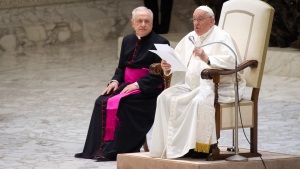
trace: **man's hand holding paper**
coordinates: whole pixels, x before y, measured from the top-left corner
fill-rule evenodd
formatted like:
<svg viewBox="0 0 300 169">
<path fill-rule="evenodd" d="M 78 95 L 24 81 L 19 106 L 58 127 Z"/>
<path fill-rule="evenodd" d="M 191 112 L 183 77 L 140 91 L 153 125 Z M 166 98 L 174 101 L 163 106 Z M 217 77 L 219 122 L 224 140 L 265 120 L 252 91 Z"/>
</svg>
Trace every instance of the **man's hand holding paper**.
<svg viewBox="0 0 300 169">
<path fill-rule="evenodd" d="M 159 56 L 169 64 L 171 65 L 171 68 L 173 72 L 178 71 L 186 71 L 187 69 L 185 65 L 179 60 L 176 54 L 172 48 L 169 45 L 165 44 L 154 44 L 157 50 L 148 50 L 150 51 L 157 54 Z"/>
<path fill-rule="evenodd" d="M 170 71 L 171 69 L 171 65 L 164 60 L 161 61 L 161 66 L 164 71 Z"/>
</svg>

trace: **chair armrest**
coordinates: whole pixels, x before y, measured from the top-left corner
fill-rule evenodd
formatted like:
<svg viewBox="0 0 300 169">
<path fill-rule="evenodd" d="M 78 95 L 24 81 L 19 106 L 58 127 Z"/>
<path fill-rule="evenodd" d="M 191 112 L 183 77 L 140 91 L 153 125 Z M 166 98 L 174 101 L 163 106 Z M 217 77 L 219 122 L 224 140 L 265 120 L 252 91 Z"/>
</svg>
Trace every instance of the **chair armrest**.
<svg viewBox="0 0 300 169">
<path fill-rule="evenodd" d="M 149 70 L 150 73 L 156 75 L 161 75 L 162 74 L 162 70 L 161 65 L 160 63 L 154 63 L 150 65 Z"/>
<path fill-rule="evenodd" d="M 149 70 L 150 74 L 159 75 L 161 75 L 163 77 L 164 81 L 164 87 L 165 89 L 170 87 L 172 75 L 166 76 L 164 74 L 160 63 L 154 63 L 149 66 Z"/>
<path fill-rule="evenodd" d="M 201 78 L 204 79 L 213 79 L 214 76 L 223 75 L 229 75 L 235 73 L 235 69 L 221 69 L 207 68 L 209 69 L 204 69 L 201 73 Z M 238 72 L 248 67 L 255 68 L 257 67 L 258 63 L 258 61 L 256 60 L 247 60 L 238 65 L 237 70 Z"/>
</svg>

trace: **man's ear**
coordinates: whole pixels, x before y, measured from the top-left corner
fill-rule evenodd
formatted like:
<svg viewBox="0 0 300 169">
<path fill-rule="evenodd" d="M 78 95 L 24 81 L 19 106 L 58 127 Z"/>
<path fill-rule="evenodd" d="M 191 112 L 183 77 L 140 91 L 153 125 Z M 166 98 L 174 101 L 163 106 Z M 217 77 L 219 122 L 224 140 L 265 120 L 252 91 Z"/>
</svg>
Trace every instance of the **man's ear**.
<svg viewBox="0 0 300 169">
<path fill-rule="evenodd" d="M 134 21 L 135 20 L 131 19 L 131 24 L 132 28 L 134 25 Z"/>
<path fill-rule="evenodd" d="M 214 18 L 211 18 L 210 21 L 213 26 L 215 23 L 215 22 Z"/>
</svg>

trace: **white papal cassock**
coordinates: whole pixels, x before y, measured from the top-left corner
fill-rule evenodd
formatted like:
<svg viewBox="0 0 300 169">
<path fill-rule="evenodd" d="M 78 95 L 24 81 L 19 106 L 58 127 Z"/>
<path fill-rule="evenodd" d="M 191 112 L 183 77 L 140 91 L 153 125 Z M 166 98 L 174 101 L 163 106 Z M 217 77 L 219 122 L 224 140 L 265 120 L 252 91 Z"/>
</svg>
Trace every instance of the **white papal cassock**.
<svg viewBox="0 0 300 169">
<path fill-rule="evenodd" d="M 158 98 L 155 119 L 152 134 L 152 144 L 150 148 L 150 157 L 173 158 L 177 158 L 182 156 L 192 149 L 198 152 L 204 152 L 208 153 L 210 145 L 217 143 L 216 137 L 215 126 L 214 90 L 214 85 L 212 80 L 202 80 L 200 75 L 202 70 L 209 67 L 207 64 L 192 54 L 194 47 L 188 37 L 193 36 L 199 45 L 203 45 L 212 42 L 223 42 L 232 47 L 236 52 L 234 45 L 230 36 L 218 27 L 215 26 L 202 36 L 199 36 L 193 31 L 186 35 L 176 46 L 175 50 L 181 61 L 189 68 L 186 72 L 184 81 L 178 83 L 163 91 Z M 235 56 L 225 45 L 219 44 L 214 44 L 202 48 L 209 57 L 211 63 L 211 67 L 218 68 L 228 68 L 233 69 L 235 66 Z M 219 102 L 234 102 L 235 98 L 234 84 L 235 76 L 228 75 L 220 77 L 219 92 Z M 239 94 L 241 99 L 245 87 L 245 81 L 240 74 L 238 74 L 239 84 Z M 242 58 L 237 58 L 239 64 Z"/>
</svg>

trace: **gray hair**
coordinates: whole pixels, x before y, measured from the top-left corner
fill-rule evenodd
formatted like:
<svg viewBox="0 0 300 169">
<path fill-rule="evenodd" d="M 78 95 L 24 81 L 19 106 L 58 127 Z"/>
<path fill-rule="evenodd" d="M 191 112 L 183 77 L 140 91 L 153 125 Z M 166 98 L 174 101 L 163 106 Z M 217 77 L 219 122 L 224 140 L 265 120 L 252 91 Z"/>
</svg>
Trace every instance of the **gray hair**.
<svg viewBox="0 0 300 169">
<path fill-rule="evenodd" d="M 132 11 L 132 19 L 134 19 L 136 15 L 137 11 L 145 11 L 149 13 L 153 21 L 153 12 L 149 9 L 147 7 L 141 6 L 136 8 Z"/>
</svg>

